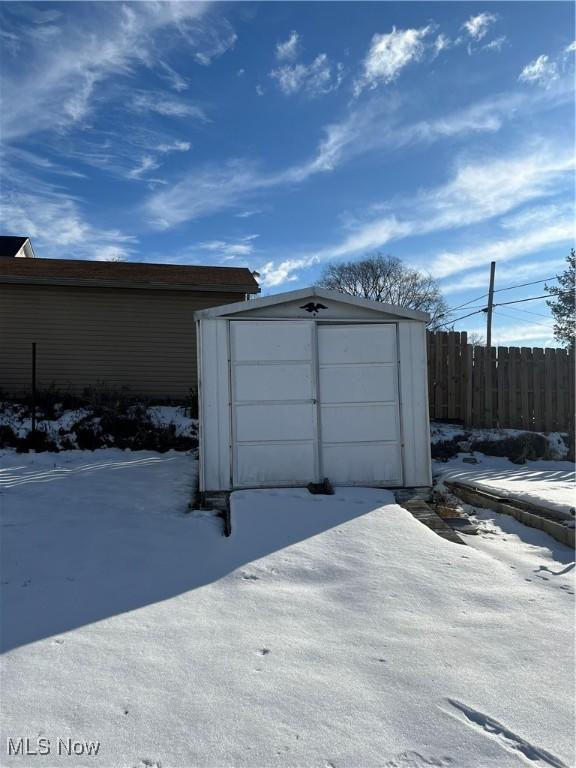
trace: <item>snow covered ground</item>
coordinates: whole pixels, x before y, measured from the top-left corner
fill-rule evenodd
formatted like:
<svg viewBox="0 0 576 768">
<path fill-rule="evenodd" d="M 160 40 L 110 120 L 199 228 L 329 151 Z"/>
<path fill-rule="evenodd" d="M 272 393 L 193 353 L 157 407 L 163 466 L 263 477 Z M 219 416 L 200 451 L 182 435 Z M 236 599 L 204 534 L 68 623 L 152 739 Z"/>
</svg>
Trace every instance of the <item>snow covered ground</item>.
<svg viewBox="0 0 576 768">
<path fill-rule="evenodd" d="M 504 497 L 526 501 L 560 514 L 561 517 L 571 517 L 571 510 L 576 507 L 576 492 L 574 464 L 566 461 L 553 461 L 545 460 L 529 461 L 522 465 L 517 465 L 502 457 L 488 456 L 475 452 L 474 456 L 477 460 L 478 464 L 467 464 L 462 460 L 470 454 L 460 454 L 447 462 L 433 462 L 433 472 L 435 477 L 444 480 L 451 480 L 492 492 Z"/>
<path fill-rule="evenodd" d="M 512 767 L 574 766 L 573 707 L 574 554 L 542 533 L 506 520 L 499 534 L 467 538 L 468 547 L 441 540 L 396 504 L 386 490 L 339 489 L 333 497 L 311 496 L 305 490 L 245 491 L 233 494 L 233 537 L 222 538 L 220 521 L 206 513 L 185 514 L 197 468 L 190 454 L 101 451 L 52 454 L 0 453 L 2 636 L 3 642 L 0 757 L 2 766 L 100 766 L 104 768 L 281 767 L 339 768 Z M 50 739 L 51 754 L 26 758 L 6 755 L 7 738 Z M 57 739 L 100 741 L 98 756 L 67 757 L 56 753 Z"/>
</svg>

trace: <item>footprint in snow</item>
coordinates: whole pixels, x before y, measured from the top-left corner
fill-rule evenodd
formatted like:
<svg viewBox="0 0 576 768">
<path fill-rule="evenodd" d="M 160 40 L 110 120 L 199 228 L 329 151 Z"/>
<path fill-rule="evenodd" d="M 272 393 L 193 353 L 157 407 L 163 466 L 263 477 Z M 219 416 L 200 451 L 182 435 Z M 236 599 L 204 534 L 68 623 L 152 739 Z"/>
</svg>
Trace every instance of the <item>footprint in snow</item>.
<svg viewBox="0 0 576 768">
<path fill-rule="evenodd" d="M 520 754 L 529 761 L 550 768 L 568 768 L 564 762 L 554 754 L 529 741 L 489 715 L 481 712 L 455 699 L 447 698 L 447 702 L 458 712 L 457 717 L 500 745 L 506 751 Z"/>
<path fill-rule="evenodd" d="M 259 577 L 253 574 L 243 573 L 242 572 L 241 578 L 242 580 L 253 581 L 259 580 Z"/>
<path fill-rule="evenodd" d="M 267 655 L 270 653 L 270 649 L 266 648 L 262 648 L 257 651 L 258 655 L 263 656 Z"/>
<path fill-rule="evenodd" d="M 64 644 L 64 639 L 58 638 L 53 641 L 54 645 L 55 644 L 61 645 Z"/>
<path fill-rule="evenodd" d="M 160 761 L 156 761 L 147 758 L 143 758 L 132 768 L 162 768 L 162 764 Z"/>
</svg>

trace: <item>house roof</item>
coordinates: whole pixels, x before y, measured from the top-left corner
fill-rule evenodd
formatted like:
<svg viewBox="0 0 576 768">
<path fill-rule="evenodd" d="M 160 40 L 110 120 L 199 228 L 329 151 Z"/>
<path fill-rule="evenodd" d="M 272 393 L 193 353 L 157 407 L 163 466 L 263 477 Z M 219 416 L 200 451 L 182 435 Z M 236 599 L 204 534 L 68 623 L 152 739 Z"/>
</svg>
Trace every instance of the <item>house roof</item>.
<svg viewBox="0 0 576 768">
<path fill-rule="evenodd" d="M 294 301 L 300 301 L 311 297 L 315 297 L 330 301 L 370 310 L 404 319 L 428 322 L 430 317 L 427 313 L 398 306 L 354 296 L 313 286 L 306 288 L 251 300 L 232 303 L 227 305 L 199 310 L 194 313 L 197 319 L 224 316 L 236 315 L 246 312 L 252 312 L 257 309 L 283 304 Z"/>
<path fill-rule="evenodd" d="M 0 258 L 8 258 L 15 257 L 29 239 L 23 236 L 0 236 Z"/>
<path fill-rule="evenodd" d="M 86 261 L 82 260 L 34 258 L 36 259 L 7 259 L 0 262 L 0 283 L 68 285 L 100 287 L 114 287 L 200 291 L 217 291 L 247 293 L 257 293 L 259 289 L 258 284 L 249 269 L 236 267 L 191 266 L 127 262 Z"/>
</svg>

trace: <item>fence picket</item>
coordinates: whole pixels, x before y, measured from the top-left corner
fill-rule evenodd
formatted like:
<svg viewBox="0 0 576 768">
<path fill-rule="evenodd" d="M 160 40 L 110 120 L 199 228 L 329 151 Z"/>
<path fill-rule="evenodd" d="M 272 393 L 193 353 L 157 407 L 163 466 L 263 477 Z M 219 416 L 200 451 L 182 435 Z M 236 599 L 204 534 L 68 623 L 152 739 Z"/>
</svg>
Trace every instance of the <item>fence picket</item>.
<svg viewBox="0 0 576 768">
<path fill-rule="evenodd" d="M 427 337 L 430 415 L 432 419 L 457 421 L 469 426 L 512 428 L 540 431 L 574 431 L 574 353 L 562 349 L 515 347 L 482 348 L 469 346 L 466 333 L 450 332 L 430 332 Z M 488 384 L 491 389 L 491 397 L 486 388 Z"/>
</svg>

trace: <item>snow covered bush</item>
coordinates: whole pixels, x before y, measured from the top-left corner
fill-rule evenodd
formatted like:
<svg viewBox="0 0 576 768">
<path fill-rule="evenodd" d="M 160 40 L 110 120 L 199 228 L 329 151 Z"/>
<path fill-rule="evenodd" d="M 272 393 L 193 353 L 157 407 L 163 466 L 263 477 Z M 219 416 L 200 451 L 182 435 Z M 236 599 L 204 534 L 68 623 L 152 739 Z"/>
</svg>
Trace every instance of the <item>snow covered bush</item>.
<svg viewBox="0 0 576 768">
<path fill-rule="evenodd" d="M 32 433 L 32 410 L 29 396 L 0 400 L 0 448 L 14 448 L 21 453 L 29 451 L 90 450 L 110 448 L 164 452 L 172 450 L 185 451 L 197 449 L 197 421 L 189 415 L 194 406 L 188 398 L 186 403 L 154 404 L 138 399 L 127 390 L 107 390 L 99 388 L 87 391 L 80 397 L 50 390 L 38 394 L 36 405 L 36 433 Z"/>
</svg>

